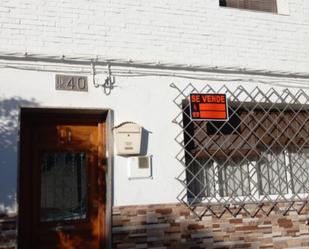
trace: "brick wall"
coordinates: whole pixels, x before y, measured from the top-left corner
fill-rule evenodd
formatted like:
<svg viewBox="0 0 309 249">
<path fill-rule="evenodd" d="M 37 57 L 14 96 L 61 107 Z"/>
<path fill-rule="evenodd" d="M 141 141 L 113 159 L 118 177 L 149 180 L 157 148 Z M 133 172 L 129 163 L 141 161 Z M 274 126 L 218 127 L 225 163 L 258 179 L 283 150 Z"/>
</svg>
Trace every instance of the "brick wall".
<svg viewBox="0 0 309 249">
<path fill-rule="evenodd" d="M 88 54 L 116 58 L 194 64 L 204 64 L 218 66 L 238 66 L 259 69 L 298 71 L 308 71 L 309 55 L 309 2 L 301 0 L 288 0 L 289 6 L 289 15 L 281 15 L 219 7 L 219 0 L 170 1 L 164 0 L 149 1 L 137 0 L 58 0 L 52 1 L 44 0 L 40 1 L 30 0 L 2 0 L 0 8 L 0 51 L 42 53 L 54 55 L 69 54 Z"/>
<path fill-rule="evenodd" d="M 220 249 L 236 248 L 269 249 L 274 248 L 278 249 L 289 248 L 309 248 L 309 207 L 304 208 L 300 214 L 291 212 L 286 216 L 275 210 L 268 216 L 261 213 L 253 218 L 244 212 L 235 217 L 231 216 L 228 212 L 219 218 L 212 215 L 207 215 L 200 221 L 195 219 L 183 205 L 179 204 L 170 204 L 166 205 L 130 206 L 113 207 L 113 239 L 112 241 L 113 249 L 145 248 L 160 249 L 175 249 L 222 248 Z M 16 236 L 16 225 L 14 217 L 2 217 L 0 220 L 0 248 L 10 249 L 14 247 Z"/>
<path fill-rule="evenodd" d="M 308 208 L 299 215 L 292 212 L 285 216 L 275 211 L 268 216 L 261 214 L 254 218 L 252 218 L 245 212 L 238 215 L 236 218 L 227 213 L 220 218 L 217 218 L 211 215 L 207 215 L 200 221 L 195 220 L 185 207 L 180 204 L 176 205 L 131 206 L 115 208 L 113 218 L 114 222 L 113 233 L 113 248 L 145 248 L 168 249 L 173 248 L 177 249 L 218 248 L 277 248 L 309 248 L 309 230 L 308 221 L 309 217 Z"/>
</svg>

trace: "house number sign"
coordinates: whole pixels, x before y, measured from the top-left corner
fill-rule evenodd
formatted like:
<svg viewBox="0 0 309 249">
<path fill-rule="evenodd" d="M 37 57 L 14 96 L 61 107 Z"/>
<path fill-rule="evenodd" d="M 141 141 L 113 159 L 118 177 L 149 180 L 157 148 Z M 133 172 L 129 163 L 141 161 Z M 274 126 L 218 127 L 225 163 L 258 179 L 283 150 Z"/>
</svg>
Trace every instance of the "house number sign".
<svg viewBox="0 0 309 249">
<path fill-rule="evenodd" d="M 81 76 L 63 75 L 56 75 L 55 82 L 56 80 L 56 90 L 78 91 L 88 91 L 88 80 L 86 76 Z"/>
</svg>

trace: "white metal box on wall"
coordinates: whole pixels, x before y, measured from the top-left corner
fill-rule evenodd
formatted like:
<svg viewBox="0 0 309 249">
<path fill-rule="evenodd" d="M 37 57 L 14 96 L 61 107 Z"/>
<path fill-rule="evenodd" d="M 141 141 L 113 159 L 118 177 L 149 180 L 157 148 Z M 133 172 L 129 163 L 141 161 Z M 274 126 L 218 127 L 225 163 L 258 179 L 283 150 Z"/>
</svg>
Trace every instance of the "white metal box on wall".
<svg viewBox="0 0 309 249">
<path fill-rule="evenodd" d="M 118 155 L 136 155 L 140 154 L 141 148 L 142 131 L 142 127 L 139 125 L 135 123 L 131 122 L 124 122 L 114 128 L 114 133 L 116 145 L 116 151 Z"/>
</svg>

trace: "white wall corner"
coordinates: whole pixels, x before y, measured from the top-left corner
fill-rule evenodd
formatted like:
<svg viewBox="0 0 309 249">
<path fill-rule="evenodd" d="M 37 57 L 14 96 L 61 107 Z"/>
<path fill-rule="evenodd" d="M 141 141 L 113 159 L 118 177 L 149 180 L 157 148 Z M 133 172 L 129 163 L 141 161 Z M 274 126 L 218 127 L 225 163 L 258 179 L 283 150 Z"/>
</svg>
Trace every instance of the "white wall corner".
<svg viewBox="0 0 309 249">
<path fill-rule="evenodd" d="M 277 4 L 278 14 L 284 15 L 288 15 L 290 14 L 289 11 L 289 0 L 277 0 Z"/>
</svg>

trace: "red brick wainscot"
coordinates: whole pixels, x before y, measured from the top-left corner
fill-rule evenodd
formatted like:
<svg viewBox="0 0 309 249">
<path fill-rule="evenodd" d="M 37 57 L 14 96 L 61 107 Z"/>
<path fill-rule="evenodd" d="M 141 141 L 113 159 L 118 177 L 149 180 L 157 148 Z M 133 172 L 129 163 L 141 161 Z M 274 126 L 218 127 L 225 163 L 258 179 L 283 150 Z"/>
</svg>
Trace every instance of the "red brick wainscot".
<svg viewBox="0 0 309 249">
<path fill-rule="evenodd" d="M 285 216 L 277 210 L 273 210 L 269 216 L 261 212 L 252 218 L 247 212 L 241 212 L 235 217 L 228 212 L 224 213 L 222 217 L 218 218 L 214 215 L 208 214 L 201 220 L 196 219 L 188 210 L 186 207 L 180 204 L 172 204 L 168 205 L 130 206 L 114 207 L 113 212 L 113 249 L 139 248 L 168 249 L 175 249 L 222 248 L 277 248 L 309 248 L 309 210 L 307 205 L 299 215 L 297 212 L 291 211 Z"/>
<path fill-rule="evenodd" d="M 112 239 L 113 249 L 141 249 L 145 248 L 154 249 L 181 249 L 216 248 L 220 249 L 235 248 L 255 248 L 268 249 L 273 248 L 277 249 L 286 248 L 309 248 L 309 209 L 308 205 L 298 214 L 292 210 L 285 216 L 277 210 L 273 210 L 269 216 L 261 212 L 253 218 L 246 212 L 240 212 L 235 218 L 228 212 L 224 213 L 222 217 L 218 218 L 208 213 L 202 220 L 198 220 L 190 213 L 186 207 L 180 204 L 170 204 L 167 205 L 129 206 L 113 207 L 113 237 Z M 0 248 L 10 249 L 15 248 L 16 234 L 16 216 L 6 217 L 1 216 L 0 219 Z"/>
</svg>

